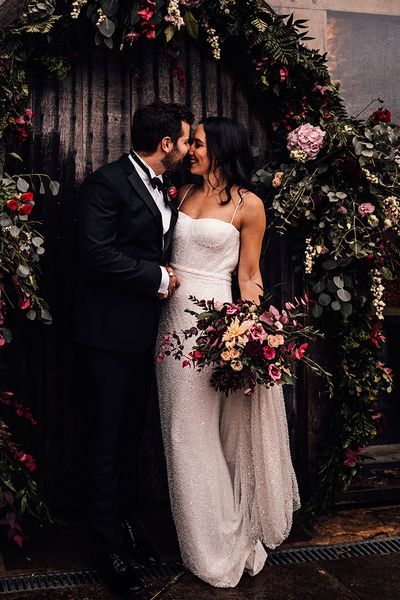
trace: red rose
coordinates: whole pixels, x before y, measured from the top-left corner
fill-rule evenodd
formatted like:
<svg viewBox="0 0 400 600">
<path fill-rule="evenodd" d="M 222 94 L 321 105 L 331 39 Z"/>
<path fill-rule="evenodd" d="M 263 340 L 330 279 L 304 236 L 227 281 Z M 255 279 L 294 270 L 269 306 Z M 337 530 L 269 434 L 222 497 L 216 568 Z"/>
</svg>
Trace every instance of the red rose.
<svg viewBox="0 0 400 600">
<path fill-rule="evenodd" d="M 392 113 L 389 110 L 385 109 L 379 109 L 372 114 L 371 119 L 371 125 L 376 125 L 380 123 L 380 122 L 384 122 L 386 123 L 390 122 L 392 117 Z"/>
<path fill-rule="evenodd" d="M 263 349 L 263 354 L 265 359 L 269 360 L 273 360 L 274 359 L 276 354 L 275 349 L 268 346 L 265 346 Z"/>
<path fill-rule="evenodd" d="M 23 310 L 24 310 L 30 307 L 31 303 L 29 296 L 25 295 L 24 296 L 20 296 L 18 300 L 18 307 Z"/>
<path fill-rule="evenodd" d="M 18 211 L 20 215 L 28 215 L 31 213 L 33 208 L 31 204 L 23 204 L 19 210 L 20 211 Z"/>
<path fill-rule="evenodd" d="M 14 198 L 7 201 L 7 206 L 10 210 L 15 211 L 18 209 L 19 205 L 19 203 L 17 199 Z"/>
<path fill-rule="evenodd" d="M 20 196 L 21 201 L 24 202 L 33 202 L 33 193 L 31 192 L 25 192 L 27 193 L 22 193 Z"/>
</svg>

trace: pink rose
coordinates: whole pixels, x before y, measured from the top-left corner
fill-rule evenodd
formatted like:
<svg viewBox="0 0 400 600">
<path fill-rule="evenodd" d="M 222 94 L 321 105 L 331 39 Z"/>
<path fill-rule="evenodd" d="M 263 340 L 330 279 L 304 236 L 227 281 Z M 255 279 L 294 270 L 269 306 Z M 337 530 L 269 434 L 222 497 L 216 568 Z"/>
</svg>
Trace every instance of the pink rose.
<svg viewBox="0 0 400 600">
<path fill-rule="evenodd" d="M 358 210 L 358 211 L 361 216 L 365 216 L 374 212 L 375 210 L 375 206 L 370 203 L 366 202 L 359 205 Z"/>
<path fill-rule="evenodd" d="M 308 123 L 300 126 L 289 133 L 287 140 L 287 148 L 290 150 L 299 150 L 304 154 L 307 160 L 312 160 L 316 158 L 323 145 L 326 132 L 319 127 L 315 127 Z"/>
<path fill-rule="evenodd" d="M 275 381 L 281 379 L 281 371 L 278 366 L 274 364 L 270 364 L 268 370 L 269 375 L 273 381 Z"/>
<path fill-rule="evenodd" d="M 227 306 L 227 309 L 226 314 L 230 316 L 236 314 L 239 310 L 240 312 L 240 308 L 239 306 L 234 304 L 231 304 Z"/>
<path fill-rule="evenodd" d="M 342 215 L 347 215 L 347 209 L 344 205 L 340 204 L 336 206 L 336 213 Z"/>
<path fill-rule="evenodd" d="M 257 341 L 262 341 L 266 339 L 266 333 L 263 327 L 260 323 L 255 323 L 250 327 L 249 332 L 250 336 L 252 340 Z"/>
</svg>

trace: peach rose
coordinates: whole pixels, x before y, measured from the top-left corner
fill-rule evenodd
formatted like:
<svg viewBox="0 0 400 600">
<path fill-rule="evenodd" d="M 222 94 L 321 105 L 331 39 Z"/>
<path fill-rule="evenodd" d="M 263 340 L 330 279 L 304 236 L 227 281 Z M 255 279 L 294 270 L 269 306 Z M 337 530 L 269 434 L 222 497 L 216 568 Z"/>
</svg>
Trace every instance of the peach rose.
<svg viewBox="0 0 400 600">
<path fill-rule="evenodd" d="M 278 334 L 276 335 L 268 335 L 267 340 L 269 346 L 273 348 L 275 348 L 279 346 L 284 344 L 284 339 L 282 335 Z"/>
</svg>

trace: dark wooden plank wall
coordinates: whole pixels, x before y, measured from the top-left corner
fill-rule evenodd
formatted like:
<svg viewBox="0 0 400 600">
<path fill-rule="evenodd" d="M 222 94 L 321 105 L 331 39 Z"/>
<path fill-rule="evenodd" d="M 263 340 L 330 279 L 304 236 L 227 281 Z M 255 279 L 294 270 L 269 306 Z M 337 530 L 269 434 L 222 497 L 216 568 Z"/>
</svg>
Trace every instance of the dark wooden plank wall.
<svg viewBox="0 0 400 600">
<path fill-rule="evenodd" d="M 62 183 L 60 197 L 46 196 L 36 210 L 36 215 L 43 220 L 47 251 L 44 262 L 44 284 L 54 318 L 54 326 L 47 328 L 35 323 L 20 322 L 14 346 L 18 361 L 16 386 L 18 391 L 35 410 L 40 423 L 32 445 L 42 466 L 41 477 L 46 492 L 52 501 L 69 506 L 76 504 L 80 488 L 78 472 L 83 460 L 80 447 L 81 402 L 80 387 L 74 347 L 69 337 L 69 316 L 73 282 L 75 241 L 74 236 L 74 205 L 77 187 L 87 173 L 118 157 L 130 148 L 130 122 L 134 109 L 156 98 L 190 104 L 198 121 L 202 116 L 221 114 L 236 118 L 248 128 L 253 146 L 258 148 L 261 156 L 265 154 L 267 143 L 264 123 L 255 114 L 251 99 L 241 85 L 224 68 L 201 55 L 195 46 L 188 43 L 180 59 L 186 80 L 184 86 L 171 74 L 170 59 L 163 49 L 155 47 L 137 53 L 129 66 L 122 58 L 110 53 L 96 52 L 76 64 L 67 78 L 61 82 L 42 80 L 33 82 L 32 102 L 35 114 L 32 150 L 33 171 L 47 173 Z M 167 491 L 156 403 L 154 397 L 150 403 L 150 423 L 143 452 L 139 491 L 139 498 L 157 502 L 166 501 Z M 290 296 L 294 281 L 287 243 L 281 238 L 272 240 L 265 267 L 267 284 L 285 281 L 288 285 L 286 294 Z M 304 456 L 297 452 L 304 446 L 304 419 L 299 412 L 296 391 L 287 389 L 288 415 L 296 463 L 303 469 Z"/>
</svg>

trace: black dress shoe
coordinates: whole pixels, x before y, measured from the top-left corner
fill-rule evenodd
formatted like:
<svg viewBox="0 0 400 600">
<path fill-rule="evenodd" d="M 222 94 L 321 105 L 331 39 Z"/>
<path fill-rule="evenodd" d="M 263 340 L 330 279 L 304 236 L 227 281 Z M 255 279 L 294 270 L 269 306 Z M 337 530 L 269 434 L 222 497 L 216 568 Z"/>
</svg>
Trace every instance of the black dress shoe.
<svg viewBox="0 0 400 600">
<path fill-rule="evenodd" d="M 160 561 L 160 557 L 150 541 L 147 537 L 143 528 L 138 525 L 134 526 L 127 520 L 122 523 L 122 527 L 124 532 L 125 548 L 128 554 L 139 564 L 147 566 L 152 566 L 157 565 Z"/>
<path fill-rule="evenodd" d="M 114 593 L 118 594 L 123 598 L 128 600 L 136 597 L 144 590 L 144 586 L 136 574 L 123 554 L 119 552 L 113 552 L 103 557 L 100 566 L 100 573 L 105 582 Z"/>
</svg>

